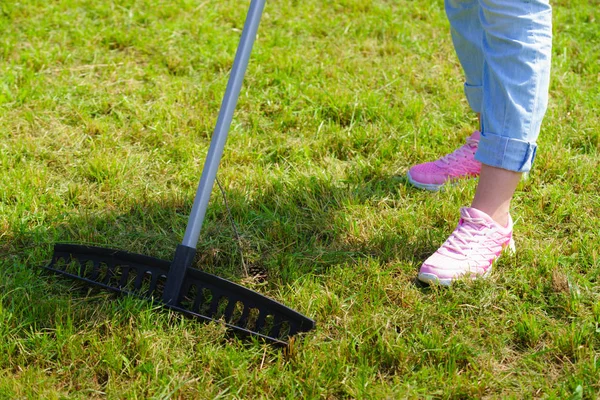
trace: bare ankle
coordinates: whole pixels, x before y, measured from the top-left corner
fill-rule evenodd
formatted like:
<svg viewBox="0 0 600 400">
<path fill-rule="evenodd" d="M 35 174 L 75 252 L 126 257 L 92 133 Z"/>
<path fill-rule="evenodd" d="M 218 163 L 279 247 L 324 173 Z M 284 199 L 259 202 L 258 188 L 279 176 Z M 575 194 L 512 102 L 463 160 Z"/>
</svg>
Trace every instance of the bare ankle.
<svg viewBox="0 0 600 400">
<path fill-rule="evenodd" d="M 486 207 L 478 207 L 475 203 L 470 206 L 487 214 L 491 218 L 498 224 L 503 227 L 507 227 L 509 223 L 509 213 L 508 209 L 486 209 Z"/>
</svg>

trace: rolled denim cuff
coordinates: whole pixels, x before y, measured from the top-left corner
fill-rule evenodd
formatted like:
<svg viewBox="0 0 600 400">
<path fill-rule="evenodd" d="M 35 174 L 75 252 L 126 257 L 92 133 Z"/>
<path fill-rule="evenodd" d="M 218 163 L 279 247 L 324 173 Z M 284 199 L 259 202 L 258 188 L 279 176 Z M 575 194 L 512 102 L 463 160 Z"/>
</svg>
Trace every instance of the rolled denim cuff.
<svg viewBox="0 0 600 400">
<path fill-rule="evenodd" d="M 483 85 L 474 86 L 476 85 L 470 85 L 466 83 L 464 85 L 464 91 L 469 104 L 473 111 L 477 113 L 482 113 Z"/>
<path fill-rule="evenodd" d="M 528 142 L 523 140 L 500 136 L 489 132 L 483 133 L 482 131 L 477 151 L 475 155 L 475 159 L 483 164 L 508 170 L 518 172 L 528 172 L 530 171 L 535 158 L 537 147 L 536 143 Z"/>
</svg>

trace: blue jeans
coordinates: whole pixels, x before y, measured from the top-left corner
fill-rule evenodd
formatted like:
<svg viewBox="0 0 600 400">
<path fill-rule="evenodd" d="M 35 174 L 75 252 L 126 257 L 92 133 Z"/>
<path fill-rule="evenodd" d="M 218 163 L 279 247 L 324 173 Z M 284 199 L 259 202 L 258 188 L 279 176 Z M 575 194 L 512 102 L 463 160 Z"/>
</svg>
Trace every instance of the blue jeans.
<svg viewBox="0 0 600 400">
<path fill-rule="evenodd" d="M 446 0 L 445 4 L 455 49 L 466 76 L 465 93 L 471 108 L 481 115 L 481 138 L 475 158 L 483 164 L 518 172 L 526 172 L 530 170 L 535 157 L 540 126 L 547 107 L 552 44 L 552 11 L 548 0 Z"/>
</svg>

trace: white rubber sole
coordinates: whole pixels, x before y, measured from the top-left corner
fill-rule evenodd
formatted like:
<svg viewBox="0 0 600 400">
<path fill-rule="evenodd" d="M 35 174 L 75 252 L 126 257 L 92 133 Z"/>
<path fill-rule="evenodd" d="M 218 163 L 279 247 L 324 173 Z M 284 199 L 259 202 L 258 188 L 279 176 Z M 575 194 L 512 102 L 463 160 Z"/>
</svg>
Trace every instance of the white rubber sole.
<svg viewBox="0 0 600 400">
<path fill-rule="evenodd" d="M 477 178 L 479 176 L 474 176 L 461 178 L 450 180 L 443 184 L 427 184 L 416 181 L 412 178 L 409 172 L 407 172 L 407 177 L 410 183 L 414 186 L 418 188 L 430 191 L 438 191 L 447 185 L 453 185 L 463 180 L 472 179 Z"/>
<path fill-rule="evenodd" d="M 445 278 L 441 279 L 434 274 L 428 273 L 418 273 L 418 280 L 424 283 L 431 285 L 438 285 L 447 287 L 451 285 L 453 281 L 467 279 L 484 279 L 488 277 L 491 273 L 493 269 L 495 264 L 498 260 L 502 254 L 506 252 L 511 255 L 515 254 L 516 250 L 516 247 L 513 239 L 511 238 L 508 245 L 498 257 L 492 264 L 484 274 L 480 275 L 472 275 L 468 277 L 463 276 L 459 276 L 454 278 Z"/>
<path fill-rule="evenodd" d="M 445 185 L 443 184 L 429 184 L 421 183 L 416 181 L 411 177 L 410 172 L 407 172 L 407 177 L 410 183 L 414 186 L 421 189 L 432 191 L 437 191 Z"/>
</svg>

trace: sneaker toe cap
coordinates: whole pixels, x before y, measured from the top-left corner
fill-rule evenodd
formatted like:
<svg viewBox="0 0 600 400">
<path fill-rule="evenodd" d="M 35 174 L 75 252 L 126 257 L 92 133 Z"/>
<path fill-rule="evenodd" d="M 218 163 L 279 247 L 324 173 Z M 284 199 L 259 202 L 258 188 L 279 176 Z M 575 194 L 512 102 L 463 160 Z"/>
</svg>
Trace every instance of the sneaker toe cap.
<svg viewBox="0 0 600 400">
<path fill-rule="evenodd" d="M 412 179 L 418 182 L 426 184 L 443 184 L 447 179 L 444 173 L 436 166 L 432 163 L 423 163 L 415 166 L 409 169 L 408 173 Z"/>
<path fill-rule="evenodd" d="M 459 275 L 459 271 L 452 269 L 441 268 L 426 262 L 422 265 L 420 269 L 419 274 L 424 274 L 437 277 L 439 279 L 450 279 L 455 278 Z"/>
<path fill-rule="evenodd" d="M 481 275 L 486 273 L 485 269 L 468 265 L 471 263 L 467 259 L 447 257 L 436 252 L 424 262 L 420 269 L 419 274 L 421 275 L 434 276 L 441 280 L 450 280 L 459 278 L 468 275 Z"/>
</svg>

